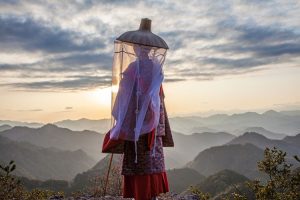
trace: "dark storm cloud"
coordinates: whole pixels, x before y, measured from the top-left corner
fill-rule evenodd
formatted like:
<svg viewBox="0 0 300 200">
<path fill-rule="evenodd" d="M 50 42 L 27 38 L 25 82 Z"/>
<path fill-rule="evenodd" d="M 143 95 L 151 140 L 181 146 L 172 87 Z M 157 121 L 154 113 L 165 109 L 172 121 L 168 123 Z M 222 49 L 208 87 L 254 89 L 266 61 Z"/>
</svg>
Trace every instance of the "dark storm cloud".
<svg viewBox="0 0 300 200">
<path fill-rule="evenodd" d="M 34 20 L 33 18 L 26 16 L 18 17 L 20 16 L 8 16 L 0 15 L 0 37 L 1 47 L 0 47 L 2 51 L 9 50 L 15 50 L 19 48 L 28 51 L 43 51 L 53 53 L 84 51 L 92 50 L 104 47 L 104 44 L 98 39 L 86 38 L 78 32 L 73 31 L 69 30 L 65 30 L 60 27 L 54 26 L 46 23 L 46 22 Z"/>
</svg>

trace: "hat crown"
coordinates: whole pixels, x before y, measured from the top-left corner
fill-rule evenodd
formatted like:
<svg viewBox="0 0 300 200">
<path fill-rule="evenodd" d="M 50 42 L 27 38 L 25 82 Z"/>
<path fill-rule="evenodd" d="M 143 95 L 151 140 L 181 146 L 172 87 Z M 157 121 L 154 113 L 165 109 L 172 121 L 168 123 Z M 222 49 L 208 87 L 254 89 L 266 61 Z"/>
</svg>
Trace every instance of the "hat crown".
<svg viewBox="0 0 300 200">
<path fill-rule="evenodd" d="M 139 29 L 141 31 L 150 31 L 151 33 L 151 20 L 147 18 L 143 18 L 142 20 L 141 18 L 141 21 Z"/>
</svg>

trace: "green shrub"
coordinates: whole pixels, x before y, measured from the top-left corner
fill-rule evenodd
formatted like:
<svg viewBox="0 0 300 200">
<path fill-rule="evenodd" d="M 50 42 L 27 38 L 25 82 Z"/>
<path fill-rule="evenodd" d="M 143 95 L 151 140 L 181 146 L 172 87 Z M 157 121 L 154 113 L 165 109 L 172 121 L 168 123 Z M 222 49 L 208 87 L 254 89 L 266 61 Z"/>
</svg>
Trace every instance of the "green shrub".
<svg viewBox="0 0 300 200">
<path fill-rule="evenodd" d="M 264 160 L 258 162 L 258 169 L 263 172 L 269 175 L 269 179 L 265 184 L 257 180 L 248 183 L 249 186 L 254 192 L 257 200 L 283 200 L 281 199 L 287 200 L 300 200 L 300 174 L 299 170 L 297 171 L 292 171 L 292 164 L 288 164 L 285 159 L 286 153 L 274 147 L 273 149 L 266 148 L 264 152 Z M 295 156 L 296 161 L 298 156 Z"/>
<path fill-rule="evenodd" d="M 16 199 L 19 200 L 46 200 L 50 197 L 54 195 L 63 196 L 63 193 L 59 192 L 55 192 L 48 190 L 35 189 L 31 191 L 27 191 L 18 179 L 11 174 L 16 168 L 14 161 L 10 161 L 10 163 L 6 166 L 4 166 L 0 165 L 0 200 Z"/>
</svg>

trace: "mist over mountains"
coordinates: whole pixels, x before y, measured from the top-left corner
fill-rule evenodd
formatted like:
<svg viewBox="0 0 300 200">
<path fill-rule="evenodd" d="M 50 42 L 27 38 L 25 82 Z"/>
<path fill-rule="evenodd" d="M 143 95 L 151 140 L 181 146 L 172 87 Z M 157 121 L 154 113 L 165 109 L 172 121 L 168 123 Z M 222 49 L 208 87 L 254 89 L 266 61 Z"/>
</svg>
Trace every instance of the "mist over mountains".
<svg viewBox="0 0 300 200">
<path fill-rule="evenodd" d="M 257 162 L 263 158 L 263 149 L 261 149 L 252 144 L 248 143 L 244 145 L 239 144 L 218 146 L 207 149 L 199 153 L 194 160 L 187 164 L 187 167 L 194 169 L 200 173 L 205 176 L 209 176 L 214 174 L 225 169 L 228 169 L 239 173 L 249 178 L 258 178 L 259 176 L 258 172 L 256 168 L 257 166 Z"/>
<path fill-rule="evenodd" d="M 47 124 L 39 128 L 31 128 L 23 126 L 16 126 L 0 132 L 0 136 L 5 137 L 13 141 L 20 142 L 26 142 L 36 146 L 47 148 L 53 148 L 64 151 L 73 151 L 80 150 L 84 151 L 87 155 L 95 160 L 94 165 L 99 160 L 105 157 L 106 154 L 101 153 L 103 139 L 104 135 L 96 132 L 87 130 L 81 131 L 74 131 L 66 128 L 62 128 L 52 124 Z M 166 168 L 176 168 L 184 166 L 187 162 L 191 160 L 201 151 L 209 147 L 225 144 L 235 137 L 230 134 L 222 132 L 218 133 L 195 133 L 191 135 L 187 135 L 175 132 L 173 132 L 173 137 L 176 144 L 175 148 L 164 148 L 166 160 Z"/>
<path fill-rule="evenodd" d="M 181 133 L 188 134 L 206 132 L 227 132 L 236 135 L 240 135 L 245 132 L 256 131 L 252 129 L 261 129 L 259 133 L 264 135 L 269 138 L 274 139 L 281 139 L 286 135 L 295 135 L 300 133 L 300 110 L 288 111 L 282 111 L 278 112 L 273 110 L 269 110 L 261 114 L 254 112 L 248 112 L 229 115 L 225 114 L 217 114 L 206 117 L 195 116 L 185 117 L 171 117 L 170 122 L 172 130 Z M 108 119 L 92 120 L 83 118 L 76 120 L 64 120 L 51 123 L 60 127 L 67 128 L 76 131 L 90 130 L 105 134 L 109 130 L 110 124 L 110 120 Z M 12 126 L 25 126 L 35 128 L 45 125 L 41 123 L 33 123 L 4 120 L 0 120 L 0 126 L 5 124 Z"/>
<path fill-rule="evenodd" d="M 212 132 L 194 133 L 190 135 L 180 134 L 182 133 L 173 132 L 173 136 L 175 147 L 169 148 L 164 148 L 166 163 L 166 168 L 175 168 L 182 167 L 188 162 L 194 159 L 199 152 L 205 149 L 213 146 L 217 146 L 225 144 L 232 140 L 235 136 L 225 132 L 215 132 L 217 133 Z"/>
<path fill-rule="evenodd" d="M 32 128 L 21 126 L 16 126 L 10 129 L 0 132 L 0 135 L 8 138 L 11 140 L 21 142 L 27 142 L 31 144 L 45 148 L 49 148 L 52 147 L 61 150 L 67 150 L 71 151 L 82 150 L 96 161 L 104 157 L 101 153 L 101 148 L 103 137 L 103 135 L 96 132 L 87 130 L 81 131 L 73 131 L 69 129 L 59 127 L 53 124 L 47 124 L 39 128 Z"/>
<path fill-rule="evenodd" d="M 14 141 L 0 135 L 0 164 L 4 165 L 11 160 L 14 160 L 17 165 L 15 172 L 14 170 L 15 175 L 22 176 L 32 179 L 45 180 L 49 179 L 64 180 L 72 180 L 76 174 L 88 169 L 94 165 L 95 161 L 90 157 L 83 151 L 79 149 L 74 151 L 65 151 L 54 148 L 44 148 L 39 146 L 33 145 L 27 142 L 20 142 Z"/>
<path fill-rule="evenodd" d="M 10 129 L 11 127 L 12 129 L 12 126 L 4 124 L 5 125 L 1 125 L 0 128 L 0 132 L 6 130 Z"/>
<path fill-rule="evenodd" d="M 179 117 L 171 118 L 170 122 L 173 129 L 174 130 L 188 134 L 195 132 L 200 132 L 204 130 L 209 130 L 214 132 L 219 131 L 224 131 L 236 135 L 240 135 L 247 131 L 246 129 L 250 127 L 261 127 L 268 131 L 277 133 L 271 137 L 275 137 L 272 139 L 278 139 L 282 138 L 282 135 L 295 135 L 300 133 L 300 111 L 282 111 L 278 112 L 273 110 L 269 110 L 261 114 L 254 112 L 248 112 L 236 114 L 229 115 L 225 114 L 218 114 L 207 117 Z"/>
<path fill-rule="evenodd" d="M 300 155 L 300 111 L 268 111 L 261 114 L 251 112 L 229 115 L 220 114 L 207 117 L 178 117 L 170 118 L 170 122 L 175 146 L 174 148 L 164 148 L 167 175 L 170 180 L 171 191 L 180 192 L 185 192 L 190 185 L 196 185 L 206 191 L 210 192 L 219 200 L 225 192 L 233 190 L 235 186 L 247 193 L 241 182 L 250 179 L 258 178 L 266 179 L 257 169 L 257 162 L 263 158 L 263 152 L 266 147 L 272 148 L 276 147 L 286 152 L 288 161 L 292 161 L 293 155 Z M 15 160 L 17 166 L 16 175 L 29 178 L 28 185 L 31 179 L 44 180 L 51 179 L 68 181 L 70 185 L 69 191 L 82 188 L 94 176 L 104 174 L 107 168 L 109 154 L 101 153 L 102 143 L 104 135 L 109 129 L 111 121 L 107 119 L 97 120 L 82 119 L 76 120 L 64 120 L 49 124 L 20 122 L 5 120 L 0 120 L 0 164 Z M 114 156 L 114 165 L 121 166 L 120 157 Z M 217 190 L 210 191 L 210 187 Z"/>
<path fill-rule="evenodd" d="M 250 143 L 262 149 L 264 149 L 267 147 L 276 147 L 286 152 L 287 152 L 288 157 L 292 157 L 294 155 L 300 155 L 299 141 L 297 142 L 296 138 L 299 138 L 300 134 L 299 134 L 295 136 L 288 136 L 281 140 L 268 139 L 268 138 L 255 132 L 246 132 L 246 133 L 240 136 L 235 138 L 227 144 L 245 144 Z"/>
</svg>

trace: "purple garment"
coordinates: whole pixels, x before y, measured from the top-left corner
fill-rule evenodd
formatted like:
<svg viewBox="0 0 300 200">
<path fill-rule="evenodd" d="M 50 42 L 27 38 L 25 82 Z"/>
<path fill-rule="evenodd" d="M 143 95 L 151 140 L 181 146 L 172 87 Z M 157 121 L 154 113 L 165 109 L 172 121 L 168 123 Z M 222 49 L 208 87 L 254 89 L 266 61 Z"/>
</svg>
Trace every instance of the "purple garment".
<svg viewBox="0 0 300 200">
<path fill-rule="evenodd" d="M 159 92 L 163 79 L 163 75 L 161 65 L 153 60 L 148 59 L 138 60 L 130 64 L 123 74 L 123 78 L 121 80 L 118 93 L 113 107 L 112 114 L 116 121 L 115 125 L 111 131 L 111 139 L 121 139 L 133 141 L 138 141 L 139 136 L 147 133 L 157 126 L 159 118 L 159 113 L 160 101 Z M 134 127 L 130 126 L 134 123 Z"/>
</svg>

